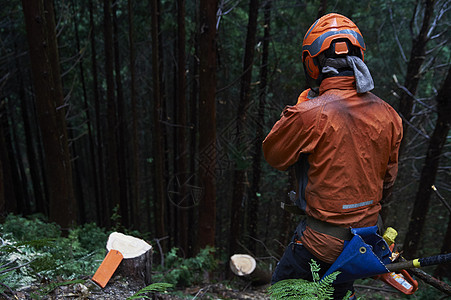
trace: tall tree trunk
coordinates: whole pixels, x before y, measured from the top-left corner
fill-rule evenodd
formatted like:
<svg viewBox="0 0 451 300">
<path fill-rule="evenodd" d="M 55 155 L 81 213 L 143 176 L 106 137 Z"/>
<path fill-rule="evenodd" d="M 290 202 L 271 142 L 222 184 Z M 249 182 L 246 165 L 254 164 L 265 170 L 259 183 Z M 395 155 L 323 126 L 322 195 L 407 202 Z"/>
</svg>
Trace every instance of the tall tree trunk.
<svg viewBox="0 0 451 300">
<path fill-rule="evenodd" d="M 113 212 L 112 208 L 116 209 L 119 205 L 119 196 L 120 194 L 118 169 L 117 138 L 117 111 L 114 87 L 114 56 L 113 51 L 114 47 L 113 42 L 113 34 L 111 14 L 111 0 L 103 0 L 104 22 L 104 43 L 105 65 L 105 71 L 107 90 L 106 94 L 107 98 L 107 121 L 108 125 L 107 134 L 107 169 L 108 197 L 110 206 L 106 206 L 107 216 L 111 216 Z"/>
<path fill-rule="evenodd" d="M 19 139 L 17 135 L 17 122 L 12 121 L 15 119 L 14 112 L 14 106 L 8 100 L 8 104 L 11 106 L 9 110 L 12 114 L 7 114 L 11 119 L 9 120 L 11 136 L 11 141 L 9 147 L 11 156 L 16 162 L 15 164 L 17 168 L 18 181 L 15 183 L 17 190 L 20 190 L 21 198 L 18 203 L 20 210 L 19 210 L 21 214 L 27 215 L 31 213 L 31 201 L 30 196 L 28 190 L 28 182 L 22 157 L 21 148 L 19 145 Z"/>
<path fill-rule="evenodd" d="M 196 162 L 198 161 L 197 150 L 198 150 L 197 146 L 198 118 L 199 75 L 198 46 L 198 30 L 194 34 L 194 47 L 193 64 L 191 72 L 192 82 L 189 105 L 190 115 L 190 143 L 189 150 L 190 164 L 189 168 L 190 174 L 197 174 L 197 166 Z M 188 229 L 189 235 L 188 237 L 190 245 L 194 245 L 196 238 L 194 224 L 196 210 L 190 208 L 189 213 L 189 220 Z M 193 257 L 195 249 L 189 247 L 188 257 Z M 196 7 L 195 20 L 195 24 L 199 25 L 198 10 Z M 199 184 L 195 176 L 193 182 L 197 186 L 195 190 L 198 190 Z M 193 196 L 194 203 L 197 203 L 197 197 Z"/>
<path fill-rule="evenodd" d="M 131 225 L 135 228 L 139 225 L 140 215 L 139 213 L 140 209 L 139 201 L 141 196 L 140 193 L 140 173 L 139 162 L 140 158 L 138 132 L 138 117 L 137 101 L 135 81 L 136 67 L 135 69 L 136 57 L 134 40 L 133 9 L 133 0 L 128 0 L 128 14 L 129 34 L 130 78 L 130 96 L 132 116 L 132 163 L 132 186 L 131 184 L 132 194 L 131 204 L 132 210 L 132 220 Z"/>
<path fill-rule="evenodd" d="M 127 149 L 128 142 L 126 139 L 127 135 L 126 128 L 127 121 L 125 111 L 126 113 L 126 107 L 123 93 L 123 89 L 121 75 L 121 71 L 119 47 L 119 34 L 117 20 L 117 10 L 119 2 L 117 1 L 112 8 L 113 22 L 114 50 L 115 72 L 115 79 L 117 95 L 117 118 L 118 142 L 117 146 L 118 166 L 119 194 L 120 211 L 121 215 L 122 225 L 128 228 L 129 226 L 129 216 L 130 210 L 128 192 L 128 176 L 127 161 L 128 153 Z"/>
<path fill-rule="evenodd" d="M 181 196 L 180 193 L 179 174 L 178 159 L 179 161 L 178 152 L 179 148 L 178 144 L 179 142 L 177 138 L 179 133 L 178 126 L 179 117 L 178 116 L 179 111 L 177 85 L 178 79 L 178 64 L 174 62 L 173 67 L 172 77 L 173 86 L 177 87 L 177 88 L 170 90 L 169 93 L 172 93 L 172 98 L 173 102 L 172 109 L 173 114 L 170 120 L 173 120 L 172 133 L 172 174 L 171 179 L 167 179 L 172 183 L 172 188 L 171 195 L 168 192 L 168 201 L 167 210 L 169 235 L 174 238 L 169 240 L 172 248 L 172 242 L 178 246 L 180 241 L 180 234 L 178 226 L 180 225 L 178 218 L 179 209 L 178 202 Z M 177 40 L 176 37 L 173 41 L 173 52 L 178 61 L 177 48 Z M 175 14 L 177 10 L 176 5 L 176 1 L 174 1 L 173 13 Z M 167 147 L 166 155 L 170 156 L 170 148 Z M 170 170 L 169 165 L 166 170 Z"/>
<path fill-rule="evenodd" d="M 85 73 L 83 63 L 83 57 L 81 57 L 79 64 L 80 80 L 82 88 L 83 94 L 83 100 L 84 108 L 86 115 L 86 124 L 88 132 L 88 144 L 89 148 L 88 167 L 90 170 L 92 182 L 92 186 L 94 190 L 95 210 L 96 211 L 102 210 L 102 208 L 98 206 L 100 199 L 100 195 L 99 180 L 98 180 L 96 164 L 94 139 L 92 129 L 92 120 L 88 100 L 86 83 L 85 78 Z M 74 20 L 74 29 L 76 41 L 77 53 L 81 53 L 80 39 L 79 36 L 78 21 L 76 17 L 76 9 L 75 2 L 76 1 L 72 0 L 72 4 Z"/>
<path fill-rule="evenodd" d="M 249 202 L 247 213 L 247 232 L 251 239 L 248 241 L 247 246 L 255 255 L 256 247 L 256 242 L 251 238 L 257 238 L 257 225 L 259 205 L 260 200 L 259 195 L 260 188 L 261 170 L 262 148 L 262 142 L 264 138 L 264 116 L 266 100 L 268 69 L 269 46 L 270 34 L 271 8 L 271 0 L 266 0 L 264 7 L 264 31 L 260 72 L 259 104 L 258 109 L 258 114 L 257 118 L 259 122 L 257 125 L 255 138 L 253 148 L 252 182 L 251 188 L 248 196 Z"/>
<path fill-rule="evenodd" d="M 158 17 L 159 13 L 158 9 L 159 7 L 158 0 L 151 0 L 151 13 L 152 25 L 151 29 L 152 43 L 152 63 L 153 85 L 153 99 L 154 104 L 153 111 L 153 135 L 154 177 L 154 204 L 155 214 L 154 219 L 157 239 L 166 236 L 165 219 L 165 213 L 166 199 L 165 195 L 164 160 L 164 143 L 161 123 L 162 103 L 160 87 L 161 79 L 160 74 L 159 35 Z"/>
<path fill-rule="evenodd" d="M 241 226 L 243 213 L 242 204 L 245 195 L 246 173 L 246 169 L 242 166 L 246 163 L 240 163 L 240 159 L 246 160 L 246 149 L 242 149 L 245 139 L 245 130 L 247 114 L 247 110 L 250 103 L 251 95 L 251 90 L 250 85 L 252 77 L 252 69 L 254 56 L 258 11 L 258 0 L 249 0 L 249 16 L 243 65 L 243 74 L 241 78 L 240 101 L 238 107 L 236 125 L 236 140 L 235 142 L 239 157 L 235 167 L 233 183 L 233 194 L 231 212 L 231 219 L 229 253 L 232 255 L 238 251 L 238 242 L 241 236 L 242 232 Z"/>
<path fill-rule="evenodd" d="M 162 27 L 162 12 L 162 5 L 161 0 L 157 0 L 157 10 L 158 14 L 157 17 L 158 47 L 159 73 L 160 82 L 159 84 L 161 109 L 160 114 L 160 119 L 165 121 L 170 120 L 168 109 L 168 102 L 169 96 L 174 91 L 166 91 L 166 82 L 169 82 L 169 78 L 172 74 L 174 79 L 176 76 L 176 72 L 165 72 L 165 58 L 164 39 Z M 164 159 L 163 168 L 163 180 L 164 190 L 166 186 L 170 179 L 170 159 L 171 149 L 169 145 L 169 133 L 170 131 L 168 126 L 161 126 L 161 133 L 163 141 L 163 155 Z M 173 229 L 170 224 L 173 224 L 173 214 L 174 208 L 170 203 L 170 199 L 166 193 L 164 207 L 165 211 L 164 214 L 165 218 L 164 221 L 166 234 L 169 234 L 170 230 Z M 172 249 L 174 239 L 169 237 L 165 246 Z M 175 7 L 175 1 L 174 3 L 174 9 Z M 175 235 L 171 235 L 172 238 Z"/>
<path fill-rule="evenodd" d="M 73 177 L 74 187 L 74 193 L 77 200 L 78 206 L 78 221 L 82 224 L 86 223 L 86 218 L 85 195 L 83 192 L 82 179 L 82 171 L 81 160 L 79 156 L 79 148 L 85 148 L 82 146 L 78 148 L 78 143 L 81 143 L 81 141 L 76 141 L 72 130 L 69 130 L 68 132 L 69 142 L 71 151 L 74 158 L 72 162 Z M 77 53 L 81 54 L 80 49 L 80 43 L 78 33 L 78 29 L 75 11 L 75 5 L 72 0 L 73 23 L 74 27 L 75 39 L 77 49 Z M 80 74 L 80 78 L 82 86 L 83 94 L 83 100 L 86 100 L 86 92 L 84 80 L 83 68 L 82 61 L 81 57 L 78 65 L 81 71 Z M 71 123 L 67 121 L 69 128 L 73 127 Z"/>
<path fill-rule="evenodd" d="M 17 199 L 21 199 L 20 195 L 16 196 L 16 189 L 17 185 L 15 183 L 17 177 L 17 170 L 11 166 L 13 166 L 8 148 L 10 144 L 10 139 L 8 138 L 9 132 L 7 119 L 6 104 L 6 100 L 2 99 L 0 102 L 0 162 L 2 169 L 1 171 L 3 180 L 1 185 L 2 189 L 0 191 L 2 199 L 0 199 L 0 208 L 3 208 L 2 212 L 13 213 L 19 213 L 17 203 Z"/>
<path fill-rule="evenodd" d="M 101 226 L 106 226 L 108 223 L 108 209 L 106 192 L 105 187 L 104 157 L 103 150 L 103 139 L 101 117 L 101 111 L 98 80 L 97 69 L 97 49 L 95 40 L 96 34 L 96 27 L 94 21 L 94 13 L 93 0 L 89 0 L 89 10 L 90 30 L 91 62 L 93 82 L 93 86 L 92 86 L 95 109 L 96 131 L 96 149 L 97 157 L 95 166 L 97 169 L 99 181 L 99 197 L 97 203 L 97 211 L 96 211 L 98 223 Z"/>
<path fill-rule="evenodd" d="M 418 35 L 413 38 L 410 59 L 407 67 L 407 71 L 404 83 L 404 87 L 400 92 L 399 110 L 398 111 L 403 118 L 403 129 L 404 135 L 401 143 L 400 156 L 404 152 L 405 147 L 408 143 L 408 134 L 409 123 L 411 119 L 414 100 L 418 86 L 419 81 L 421 77 L 421 67 L 425 60 L 427 43 L 430 38 L 428 35 L 433 17 L 435 4 L 436 0 L 426 0 L 424 6 L 425 4 L 422 26 Z M 415 23 L 416 13 L 416 9 L 412 17 L 411 24 Z"/>
<path fill-rule="evenodd" d="M 206 247 L 215 245 L 216 200 L 216 109 L 215 101 L 216 89 L 216 15 L 218 4 L 216 0 L 200 0 L 199 5 L 199 59 L 200 63 L 199 70 L 199 115 L 202 116 L 199 120 L 199 169 L 201 184 L 204 188 L 204 192 L 199 202 L 198 235 L 198 241 L 197 245 L 201 249 Z"/>
<path fill-rule="evenodd" d="M 78 213 L 77 217 L 77 221 L 81 224 L 86 224 L 86 213 L 85 202 L 82 183 L 82 175 L 80 159 L 76 141 L 74 140 L 73 131 L 68 129 L 68 137 L 70 142 L 69 146 L 71 150 L 72 154 L 74 158 L 72 161 L 73 178 L 74 192 L 74 196 L 76 197 L 78 206 L 77 209 Z M 69 128 L 72 128 L 72 124 L 68 121 Z"/>
<path fill-rule="evenodd" d="M 64 228 L 71 227 L 75 223 L 77 214 L 76 209 L 77 207 L 73 189 L 71 164 L 67 138 L 65 114 L 66 110 L 64 106 L 61 78 L 59 64 L 59 57 L 56 37 L 53 1 L 47 0 L 23 0 L 22 2 L 25 19 L 28 42 L 30 50 L 31 66 L 36 97 L 36 105 L 45 154 L 46 171 L 49 195 L 50 215 L 50 220 L 55 222 Z"/>
<path fill-rule="evenodd" d="M 16 65 L 18 74 L 19 82 L 19 91 L 18 91 L 21 104 L 21 112 L 23 121 L 23 125 L 25 137 L 26 149 L 30 175 L 33 189 L 33 193 L 35 201 L 35 211 L 44 215 L 48 217 L 48 207 L 45 202 L 44 197 L 41 181 L 40 169 L 39 165 L 37 161 L 36 154 L 33 143 L 34 140 L 31 128 L 31 124 L 29 114 L 29 107 L 27 102 L 21 69 L 17 57 L 17 48 L 16 51 Z"/>
<path fill-rule="evenodd" d="M 404 244 L 404 256 L 407 258 L 413 258 L 416 253 L 426 219 L 432 190 L 431 187 L 435 181 L 441 153 L 446 142 L 449 130 L 451 126 L 451 101 L 448 96 L 451 95 L 451 69 L 450 67 L 446 78 L 437 96 L 437 114 L 438 114 L 434 131 L 430 139 L 426 157 L 421 174 L 419 185 L 414 204 L 414 206 Z"/>
<path fill-rule="evenodd" d="M 177 9 L 178 29 L 177 33 L 178 49 L 177 53 L 178 63 L 178 69 L 177 80 L 178 85 L 177 92 L 178 103 L 177 138 L 178 142 L 177 145 L 178 147 L 176 152 L 180 186 L 180 196 L 181 202 L 178 208 L 179 232 L 179 244 L 186 254 L 189 246 L 188 239 L 188 211 L 183 207 L 188 196 L 188 191 L 186 181 L 188 177 L 187 172 L 187 154 L 186 123 L 186 70 L 185 66 L 186 62 L 186 58 L 185 47 L 186 43 L 185 16 L 185 0 L 177 0 Z"/>
<path fill-rule="evenodd" d="M 5 119 L 2 120 L 4 131 L 4 137 L 6 145 L 6 150 L 8 154 L 8 158 L 7 162 L 9 163 L 9 172 L 11 176 L 12 181 L 11 181 L 14 192 L 15 197 L 8 201 L 10 202 L 14 202 L 14 204 L 10 205 L 12 213 L 21 214 L 25 213 L 24 209 L 24 205 L 25 197 L 22 184 L 20 170 L 17 160 L 20 156 L 15 153 L 14 148 L 14 143 L 12 135 L 12 130 L 10 123 L 8 119 L 8 109 L 3 117 Z"/>
</svg>

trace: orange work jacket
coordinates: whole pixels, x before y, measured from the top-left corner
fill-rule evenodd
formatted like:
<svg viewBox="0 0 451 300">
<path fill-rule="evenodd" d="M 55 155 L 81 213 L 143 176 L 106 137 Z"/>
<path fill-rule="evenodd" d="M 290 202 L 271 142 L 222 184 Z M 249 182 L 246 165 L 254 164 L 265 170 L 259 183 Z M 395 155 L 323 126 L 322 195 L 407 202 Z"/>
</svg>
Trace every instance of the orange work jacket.
<svg viewBox="0 0 451 300">
<path fill-rule="evenodd" d="M 265 158 L 270 165 L 283 171 L 302 160 L 305 168 L 305 185 L 300 184 L 301 195 L 306 201 L 306 214 L 320 220 L 344 227 L 359 227 L 374 226 L 377 222 L 383 190 L 393 186 L 397 173 L 398 153 L 402 135 L 402 122 L 399 116 L 391 106 L 370 92 L 358 94 L 355 88 L 355 78 L 351 76 L 339 76 L 324 79 L 320 87 L 319 96 L 311 100 L 299 102 L 294 106 L 288 106 L 283 110 L 281 118 L 273 127 L 263 143 L 263 150 Z M 307 226 L 301 240 L 305 247 L 321 260 L 332 263 L 342 251 L 343 241 L 331 236 L 317 232 Z"/>
</svg>

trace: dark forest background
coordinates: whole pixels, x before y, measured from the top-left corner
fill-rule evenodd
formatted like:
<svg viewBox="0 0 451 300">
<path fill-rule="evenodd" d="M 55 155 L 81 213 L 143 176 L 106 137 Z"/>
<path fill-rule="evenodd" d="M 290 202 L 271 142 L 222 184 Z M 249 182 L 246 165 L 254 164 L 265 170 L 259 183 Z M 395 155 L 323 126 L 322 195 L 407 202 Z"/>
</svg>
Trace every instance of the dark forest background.
<svg viewBox="0 0 451 300">
<path fill-rule="evenodd" d="M 294 188 L 292 173 L 273 170 L 262 158 L 261 143 L 285 105 L 294 105 L 300 92 L 306 87 L 300 54 L 303 36 L 311 24 L 324 13 L 338 12 L 352 19 L 360 29 L 367 45 L 365 60 L 375 81 L 374 93 L 392 105 L 404 119 L 404 136 L 401 152 L 398 178 L 391 202 L 383 207 L 384 223 L 399 230 L 398 244 L 402 245 L 405 258 L 451 252 L 450 200 L 451 196 L 451 139 L 449 135 L 451 112 L 451 89 L 449 32 L 451 0 L 291 1 L 285 0 L 173 0 L 126 1 L 64 0 L 2 1 L 0 12 L 0 213 L 3 218 L 9 213 L 42 217 L 66 230 L 76 225 L 94 222 L 101 227 L 138 231 L 159 240 L 164 249 L 177 246 L 185 256 L 192 256 L 207 245 L 214 246 L 223 253 L 247 252 L 262 257 L 281 252 L 295 227 L 297 218 L 280 209 L 280 201 L 288 201 L 288 192 Z"/>
</svg>

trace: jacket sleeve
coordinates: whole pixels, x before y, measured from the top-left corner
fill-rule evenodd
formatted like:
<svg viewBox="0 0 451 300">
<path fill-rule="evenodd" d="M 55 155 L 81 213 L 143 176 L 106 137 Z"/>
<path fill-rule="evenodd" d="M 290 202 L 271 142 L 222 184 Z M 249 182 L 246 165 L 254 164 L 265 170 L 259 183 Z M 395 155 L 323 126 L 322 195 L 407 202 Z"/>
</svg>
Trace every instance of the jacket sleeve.
<svg viewBox="0 0 451 300">
<path fill-rule="evenodd" d="M 383 184 L 384 191 L 390 190 L 393 186 L 397 176 L 398 168 L 398 160 L 399 150 L 403 134 L 402 129 L 402 122 L 400 117 L 394 112 L 395 116 L 394 117 L 394 121 L 392 127 L 392 148 L 389 156 L 389 160 L 384 180 L 384 186 Z"/>
<path fill-rule="evenodd" d="M 275 168 L 283 171 L 297 162 L 301 153 L 311 153 L 318 141 L 318 135 L 316 126 L 316 110 L 305 110 L 305 105 L 287 106 L 282 113 L 281 119 L 275 123 L 272 129 L 263 142 L 263 151 L 266 161 Z"/>
</svg>

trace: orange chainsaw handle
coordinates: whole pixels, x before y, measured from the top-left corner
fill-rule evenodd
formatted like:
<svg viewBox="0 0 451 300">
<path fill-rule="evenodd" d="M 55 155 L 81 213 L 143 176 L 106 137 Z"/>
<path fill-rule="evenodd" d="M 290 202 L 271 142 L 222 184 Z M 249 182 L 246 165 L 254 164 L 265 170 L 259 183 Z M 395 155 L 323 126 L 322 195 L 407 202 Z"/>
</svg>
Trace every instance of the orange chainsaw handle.
<svg viewBox="0 0 451 300">
<path fill-rule="evenodd" d="M 410 276 L 410 274 L 405 270 L 401 270 L 400 273 L 390 272 L 379 275 L 374 278 L 382 281 L 396 289 L 407 295 L 411 295 L 418 290 L 418 282 Z"/>
<path fill-rule="evenodd" d="M 407 270 L 401 270 L 401 274 L 403 274 L 403 275 L 407 280 L 408 281 L 412 284 L 413 288 L 412 290 L 412 294 L 416 291 L 418 290 L 418 284 L 417 280 L 413 279 L 410 274 Z"/>
<path fill-rule="evenodd" d="M 390 272 L 375 276 L 374 279 L 380 280 L 407 295 L 411 295 L 418 290 L 418 282 L 414 279 L 411 276 L 404 268 L 400 273 Z M 394 243 L 389 246 L 391 251 L 393 252 L 395 244 Z"/>
</svg>

